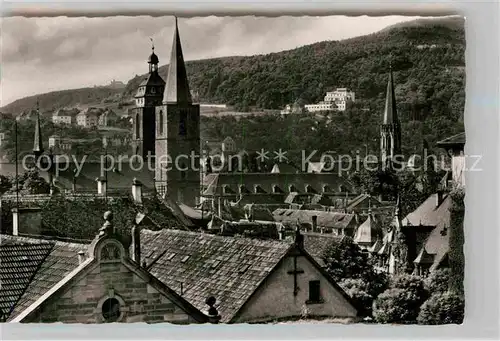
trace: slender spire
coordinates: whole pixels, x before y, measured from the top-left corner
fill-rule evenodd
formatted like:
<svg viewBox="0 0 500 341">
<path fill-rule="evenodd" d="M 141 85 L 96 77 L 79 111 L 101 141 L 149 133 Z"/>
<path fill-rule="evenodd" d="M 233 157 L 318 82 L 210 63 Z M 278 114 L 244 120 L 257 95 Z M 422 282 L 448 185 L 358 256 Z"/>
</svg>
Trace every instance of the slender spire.
<svg viewBox="0 0 500 341">
<path fill-rule="evenodd" d="M 383 118 L 383 124 L 390 124 L 399 123 L 398 119 L 396 107 L 396 103 L 394 87 L 393 78 L 392 66 L 392 62 L 390 62 L 389 78 L 387 86 L 385 108 Z"/>
<path fill-rule="evenodd" d="M 175 17 L 175 24 L 173 41 L 166 86 L 164 93 L 163 103 L 177 103 L 192 104 L 192 99 L 188 82 L 186 69 L 184 61 L 178 28 L 177 17 Z"/>
<path fill-rule="evenodd" d="M 36 112 L 37 110 L 37 115 L 35 127 L 34 144 L 33 148 L 33 152 L 37 157 L 41 155 L 44 151 L 43 147 L 41 129 L 40 118 L 39 103 L 37 99 L 37 107 Z"/>
</svg>

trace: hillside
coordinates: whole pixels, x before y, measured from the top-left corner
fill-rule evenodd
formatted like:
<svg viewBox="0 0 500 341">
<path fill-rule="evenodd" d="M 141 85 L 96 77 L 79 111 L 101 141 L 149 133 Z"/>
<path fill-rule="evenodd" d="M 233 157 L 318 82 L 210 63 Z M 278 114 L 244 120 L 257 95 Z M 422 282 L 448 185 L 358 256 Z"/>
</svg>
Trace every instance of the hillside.
<svg viewBox="0 0 500 341">
<path fill-rule="evenodd" d="M 270 146 L 296 152 L 296 160 L 301 149 L 322 151 L 334 150 L 338 153 L 350 153 L 366 144 L 374 152 L 378 147 L 378 128 L 383 107 L 390 60 L 394 71 L 398 109 L 402 124 L 404 152 L 419 150 L 424 138 L 432 145 L 439 139 L 463 130 L 463 114 L 465 98 L 465 41 L 464 22 L 463 18 L 424 19 L 398 24 L 373 34 L 340 41 L 325 41 L 282 52 L 244 57 L 239 56 L 201 60 L 187 62 L 187 66 L 191 89 L 197 92 L 201 102 L 229 104 L 241 112 L 254 108 L 279 109 L 298 98 L 309 104 L 321 100 L 325 92 L 336 87 L 349 87 L 356 92 L 356 104 L 344 112 L 283 118 L 272 116 L 230 118 L 202 117 L 202 140 L 221 140 L 227 136 L 233 136 L 239 147 L 256 150 Z M 38 97 L 42 111 L 68 106 L 97 104 L 118 107 L 130 101 L 144 75 L 131 79 L 124 89 L 92 88 L 62 91 L 20 99 L 0 110 L 15 113 L 35 106 Z M 166 79 L 167 65 L 160 66 L 160 74 Z"/>
<path fill-rule="evenodd" d="M 36 107 L 37 99 L 39 102 L 41 112 L 52 112 L 58 109 L 68 107 L 85 107 L 90 105 L 94 106 L 102 104 L 117 102 L 122 94 L 123 88 L 103 86 L 101 87 L 94 87 L 57 91 L 26 97 L 15 101 L 1 108 L 0 112 L 10 113 L 17 115 L 24 111 L 32 109 Z"/>
</svg>

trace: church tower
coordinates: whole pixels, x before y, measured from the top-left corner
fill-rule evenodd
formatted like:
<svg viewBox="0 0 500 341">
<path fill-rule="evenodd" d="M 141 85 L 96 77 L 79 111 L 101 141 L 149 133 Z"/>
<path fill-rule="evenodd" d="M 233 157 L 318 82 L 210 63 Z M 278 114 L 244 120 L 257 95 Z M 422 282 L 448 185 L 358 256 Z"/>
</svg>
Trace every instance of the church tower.
<svg viewBox="0 0 500 341">
<path fill-rule="evenodd" d="M 158 68 L 159 60 L 157 56 L 154 52 L 154 45 L 153 45 L 151 54 L 148 59 L 149 69 L 149 73 L 139 85 L 135 98 L 136 106 L 133 111 L 133 139 L 132 143 L 133 149 L 133 155 L 139 155 L 143 158 L 145 164 L 148 160 L 148 152 L 151 156 L 155 156 L 155 107 L 161 105 L 162 101 L 165 82 L 160 76 L 158 72 Z"/>
<path fill-rule="evenodd" d="M 401 131 L 400 122 L 397 115 L 395 95 L 392 70 L 392 67 L 390 70 L 387 88 L 385 108 L 383 116 L 383 120 L 381 126 L 381 157 L 382 165 L 385 166 L 389 164 L 396 156 L 401 154 Z"/>
<path fill-rule="evenodd" d="M 191 95 L 181 45 L 176 17 L 172 49 L 171 54 L 166 87 L 163 98 L 163 105 L 156 107 L 156 166 L 155 174 L 156 188 L 161 195 L 165 194 L 172 199 L 194 207 L 200 192 L 199 158 L 200 152 L 200 109 L 199 104 L 194 104 Z"/>
</svg>

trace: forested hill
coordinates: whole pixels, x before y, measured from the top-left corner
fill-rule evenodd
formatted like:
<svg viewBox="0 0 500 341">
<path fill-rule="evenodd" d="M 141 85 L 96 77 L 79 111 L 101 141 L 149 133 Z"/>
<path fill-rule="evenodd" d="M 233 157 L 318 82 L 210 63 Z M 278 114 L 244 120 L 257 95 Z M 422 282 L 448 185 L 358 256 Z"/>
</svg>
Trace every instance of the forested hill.
<svg viewBox="0 0 500 341">
<path fill-rule="evenodd" d="M 325 92 L 335 87 L 349 87 L 356 91 L 356 98 L 373 99 L 383 96 L 386 85 L 389 61 L 392 60 L 400 103 L 412 104 L 414 110 L 423 112 L 431 106 L 431 101 L 438 99 L 441 105 L 448 105 L 450 101 L 457 103 L 463 100 L 464 95 L 465 35 L 463 18 L 446 18 L 444 19 L 424 19 L 398 25 L 373 34 L 340 41 L 325 41 L 282 52 L 244 57 L 228 57 L 187 62 L 191 88 L 197 92 L 202 102 L 226 103 L 244 109 L 251 107 L 277 109 L 288 103 L 300 98 L 309 103 L 321 100 Z M 142 76 L 130 80 L 124 92 L 125 97 L 131 96 L 136 90 Z M 159 72 L 166 78 L 167 66 L 162 66 Z"/>
</svg>

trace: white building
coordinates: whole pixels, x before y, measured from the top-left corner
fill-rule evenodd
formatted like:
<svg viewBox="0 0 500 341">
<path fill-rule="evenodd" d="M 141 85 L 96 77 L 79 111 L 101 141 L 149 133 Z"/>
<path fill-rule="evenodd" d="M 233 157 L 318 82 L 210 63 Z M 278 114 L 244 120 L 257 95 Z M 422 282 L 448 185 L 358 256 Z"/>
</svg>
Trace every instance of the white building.
<svg viewBox="0 0 500 341">
<path fill-rule="evenodd" d="M 52 120 L 54 124 L 72 124 L 76 123 L 75 119 L 79 112 L 79 109 L 75 108 L 71 109 L 60 109 L 52 115 Z"/>
<path fill-rule="evenodd" d="M 337 88 L 336 90 L 331 92 L 327 92 L 324 98 L 324 102 L 329 103 L 334 103 L 336 106 L 338 111 L 345 111 L 347 102 L 354 102 L 355 100 L 355 93 L 346 88 Z"/>
<path fill-rule="evenodd" d="M 319 102 L 321 103 L 313 104 L 309 104 L 305 105 L 305 109 L 309 112 L 313 112 L 330 111 L 337 110 L 337 106 L 335 103 L 331 103 Z"/>
<path fill-rule="evenodd" d="M 99 124 L 99 120 L 100 112 L 99 112 L 93 108 L 88 108 L 81 112 L 76 116 L 78 126 L 79 125 L 85 127 L 89 127 L 96 126 Z"/>
</svg>

